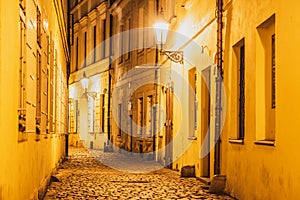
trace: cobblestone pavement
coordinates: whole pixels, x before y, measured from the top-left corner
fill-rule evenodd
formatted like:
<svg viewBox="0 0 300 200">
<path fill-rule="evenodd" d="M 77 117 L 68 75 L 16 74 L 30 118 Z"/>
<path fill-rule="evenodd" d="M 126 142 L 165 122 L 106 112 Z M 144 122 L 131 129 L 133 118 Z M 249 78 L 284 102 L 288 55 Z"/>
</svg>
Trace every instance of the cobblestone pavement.
<svg viewBox="0 0 300 200">
<path fill-rule="evenodd" d="M 60 182 L 52 182 L 46 193 L 44 200 L 57 199 L 145 199 L 217 199 L 230 200 L 233 198 L 222 195 L 217 195 L 208 193 L 208 187 L 194 178 L 180 178 L 179 172 L 174 171 L 162 168 L 159 165 L 151 163 L 153 168 L 153 166 L 157 167 L 157 171 L 149 172 L 145 164 L 149 165 L 151 161 L 140 162 L 141 160 L 128 159 L 126 156 L 115 153 L 104 153 L 101 151 L 95 151 L 89 152 L 83 149 L 71 149 L 69 158 L 60 167 L 56 176 Z M 109 167 L 111 163 L 115 168 L 124 169 L 122 171 Z M 101 163 L 109 164 L 107 166 Z M 114 165 L 119 162 L 119 165 Z M 134 171 L 137 173 L 132 173 Z"/>
</svg>

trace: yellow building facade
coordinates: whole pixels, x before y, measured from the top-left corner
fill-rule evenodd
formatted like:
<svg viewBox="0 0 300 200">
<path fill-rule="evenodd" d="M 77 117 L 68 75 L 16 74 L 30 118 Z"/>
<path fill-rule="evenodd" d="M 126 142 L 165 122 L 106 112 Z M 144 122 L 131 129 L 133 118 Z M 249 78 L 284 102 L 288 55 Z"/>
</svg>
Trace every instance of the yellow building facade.
<svg viewBox="0 0 300 200">
<path fill-rule="evenodd" d="M 97 148 L 104 148 L 104 144 L 113 143 L 115 150 L 142 154 L 176 170 L 181 170 L 185 166 L 195 166 L 195 176 L 212 180 L 215 174 L 226 176 L 226 192 L 240 199 L 297 199 L 297 189 L 300 183 L 297 161 L 297 113 L 297 99 L 300 95 L 296 77 L 300 72 L 292 61 L 296 60 L 296 48 L 300 40 L 298 27 L 300 20 L 296 10 L 298 3 L 294 1 L 280 2 L 276 1 L 252 2 L 223 0 L 222 24 L 217 24 L 216 9 L 216 1 L 185 0 L 113 1 L 93 1 L 89 0 L 74 6 L 71 12 L 75 20 L 72 27 L 73 37 L 69 102 L 70 110 L 70 132 L 82 134 L 86 146 Z M 218 45 L 217 35 L 222 28 L 223 90 L 221 94 L 222 99 L 221 124 L 220 148 L 215 148 L 218 143 L 217 122 L 217 88 L 216 79 L 218 75 Z M 161 14 L 170 26 L 167 41 L 163 46 L 155 45 L 155 39 L 152 27 Z M 166 55 L 162 55 L 159 50 L 182 51 L 184 56 L 183 63 L 174 63 Z M 99 51 L 94 54 L 92 50 L 96 42 L 96 46 L 103 41 L 101 34 L 104 30 L 106 38 L 110 37 L 104 54 Z M 84 89 L 81 84 L 84 75 L 90 79 L 88 87 Z M 106 28 L 101 28 L 102 19 L 106 19 Z M 70 143 L 76 146 L 76 134 Z M 83 125 L 79 120 L 88 122 Z"/>
<path fill-rule="evenodd" d="M 225 8 L 226 17 L 224 21 L 230 35 L 226 35 L 225 48 L 229 52 L 224 59 L 225 67 L 224 82 L 228 90 L 228 113 L 226 117 L 224 132 L 223 173 L 227 174 L 227 190 L 233 195 L 245 199 L 298 199 L 296 188 L 299 188 L 299 180 L 298 165 L 295 159 L 298 143 L 295 138 L 299 129 L 294 120 L 300 119 L 297 116 L 298 109 L 296 100 L 299 95 L 299 85 L 294 78 L 300 73 L 292 63 L 296 61 L 295 47 L 300 43 L 298 34 L 300 18 L 295 9 L 298 3 L 294 1 L 281 2 L 277 1 L 268 1 L 262 2 L 256 1 L 249 4 L 245 2 L 229 2 Z M 239 132 L 236 120 L 238 120 L 237 93 L 238 82 L 237 70 L 241 65 L 241 46 L 244 46 L 244 66 L 245 72 L 244 76 L 245 88 L 245 119 L 244 123 L 245 129 L 243 138 L 238 138 Z"/>
<path fill-rule="evenodd" d="M 113 28 L 112 33 L 115 37 L 111 38 L 112 42 L 112 63 L 113 73 L 112 100 L 112 136 L 111 140 L 115 146 L 115 150 L 125 150 L 125 152 L 147 154 L 146 157 L 153 159 L 155 155 L 153 153 L 156 147 L 156 135 L 154 134 L 157 122 L 157 111 L 152 109 L 158 100 L 157 88 L 155 84 L 156 80 L 154 71 L 156 51 L 153 32 L 150 32 L 149 27 L 154 23 L 154 19 L 150 17 L 155 14 L 156 5 L 154 0 L 148 1 L 110 1 L 109 11 L 111 14 L 111 24 Z M 149 70 L 143 66 L 148 64 L 153 68 Z M 152 37 L 152 41 L 150 38 L 149 33 Z"/>
<path fill-rule="evenodd" d="M 242 199 L 297 199 L 297 190 L 299 183 L 298 165 L 296 160 L 298 143 L 296 138 L 299 131 L 296 121 L 299 119 L 297 115 L 298 107 L 296 102 L 299 95 L 299 88 L 295 77 L 300 73 L 292 62 L 296 60 L 296 47 L 300 41 L 298 36 L 300 19 L 296 11 L 297 1 L 282 2 L 276 1 L 253 1 L 249 2 L 239 1 L 223 1 L 223 67 L 224 71 L 223 78 L 224 93 L 222 93 L 222 120 L 221 145 L 220 174 L 226 175 L 226 191 L 233 196 Z M 179 158 L 174 157 L 173 169 L 178 169 L 187 165 L 195 165 L 196 177 L 208 177 L 212 179 L 216 168 L 215 140 L 216 94 L 215 84 L 216 66 L 212 65 L 209 71 L 203 62 L 199 62 L 201 71 L 194 84 L 190 79 L 190 85 L 195 84 L 197 88 L 196 97 L 198 104 L 198 125 L 192 138 L 182 135 L 182 144 L 190 139 L 194 139 L 189 146 L 188 150 Z M 217 43 L 217 20 L 215 16 L 216 2 L 190 1 L 177 1 L 176 20 L 170 20 L 170 29 L 184 34 L 198 43 L 211 58 L 212 63 L 216 61 Z M 209 99 L 207 95 L 207 87 L 203 87 L 203 83 L 209 78 L 210 73 L 209 88 L 211 92 Z M 193 53 L 183 48 L 185 59 L 189 59 Z M 209 146 L 202 147 L 209 132 L 210 136 Z M 184 64 L 185 70 L 191 71 L 188 64 Z M 206 148 L 210 149 L 209 154 L 202 154 Z M 174 112 L 174 124 L 179 124 L 177 120 Z M 194 118 L 189 110 L 189 121 Z M 201 51 L 194 55 L 201 56 Z M 184 113 L 180 116 L 185 119 Z M 184 108 L 188 110 L 188 105 Z"/>
<path fill-rule="evenodd" d="M 1 96 L 0 103 L 0 129 L 2 133 L 0 137 L 0 150 L 2 158 L 0 162 L 0 199 L 35 199 L 42 198 L 52 173 L 66 154 L 65 145 L 66 141 L 65 136 L 67 132 L 67 103 L 68 99 L 67 86 L 67 68 L 68 54 L 66 24 L 66 4 L 61 4 L 61 1 L 44 1 L 24 0 L 22 1 L 0 1 L 0 13 L 1 17 L 0 24 L 0 92 Z"/>
<path fill-rule="evenodd" d="M 110 84 L 111 78 L 109 51 L 109 39 L 110 27 L 108 26 L 110 17 L 107 14 L 107 1 L 99 0 L 88 0 L 76 2 L 71 1 L 69 13 L 71 20 L 70 28 L 71 54 L 71 60 L 69 84 L 69 126 L 70 140 L 69 144 L 72 146 L 83 146 L 93 149 L 102 149 L 109 143 L 110 133 L 110 122 L 109 118 L 110 98 Z M 85 77 L 87 81 L 86 86 L 81 82 Z"/>
</svg>

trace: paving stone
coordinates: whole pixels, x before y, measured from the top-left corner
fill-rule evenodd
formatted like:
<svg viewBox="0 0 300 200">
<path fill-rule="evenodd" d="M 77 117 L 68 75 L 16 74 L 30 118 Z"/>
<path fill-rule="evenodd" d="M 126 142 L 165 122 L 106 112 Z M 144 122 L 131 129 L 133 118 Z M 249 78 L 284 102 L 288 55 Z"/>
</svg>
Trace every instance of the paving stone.
<svg viewBox="0 0 300 200">
<path fill-rule="evenodd" d="M 60 199 L 72 199 L 76 200 L 83 199 L 116 199 L 120 200 L 125 199 L 180 199 L 184 200 L 191 199 L 210 199 L 233 200 L 230 196 L 218 195 L 208 193 L 207 186 L 194 178 L 180 178 L 179 172 L 172 171 L 161 167 L 151 161 L 145 160 L 138 160 L 119 153 L 98 151 L 94 150 L 90 152 L 84 149 L 70 149 L 70 157 L 60 166 L 56 175 L 60 182 L 52 182 L 46 193 L 45 200 Z M 119 169 L 115 169 L 107 166 L 112 166 Z M 131 173 L 133 172 L 140 172 L 138 173 Z M 153 171 L 150 169 L 156 169 Z"/>
</svg>

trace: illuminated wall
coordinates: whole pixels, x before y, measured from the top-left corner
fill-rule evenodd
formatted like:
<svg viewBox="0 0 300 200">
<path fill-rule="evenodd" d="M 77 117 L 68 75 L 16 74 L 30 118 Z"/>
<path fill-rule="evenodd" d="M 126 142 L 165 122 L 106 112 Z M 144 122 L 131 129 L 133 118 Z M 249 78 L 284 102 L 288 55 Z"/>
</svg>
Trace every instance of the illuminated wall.
<svg viewBox="0 0 300 200">
<path fill-rule="evenodd" d="M 227 176 L 226 192 L 240 199 L 297 199 L 297 188 L 299 188 L 299 166 L 296 159 L 299 145 L 297 138 L 299 127 L 297 126 L 299 107 L 297 103 L 299 95 L 299 84 L 296 79 L 300 72 L 296 66 L 297 50 L 300 41 L 298 36 L 300 19 L 296 9 L 299 3 L 295 1 L 280 2 L 276 1 L 253 1 L 249 2 L 243 1 L 224 1 L 223 35 L 224 63 L 224 74 L 225 100 L 223 110 L 225 116 L 221 139 L 221 173 Z M 208 53 L 213 61 L 216 50 L 217 24 L 214 18 L 215 8 L 215 2 L 191 1 L 180 1 L 176 11 L 176 17 L 171 24 L 171 29 L 183 33 L 192 38 L 200 45 L 205 47 L 203 51 Z M 174 163 L 173 168 L 179 168 L 186 165 L 196 165 L 196 176 L 213 176 L 214 148 L 210 152 L 210 158 L 201 159 L 197 156 L 201 153 L 200 148 L 203 144 L 203 125 L 205 121 L 205 108 L 202 103 L 208 100 L 203 97 L 205 88 L 202 87 L 203 83 L 199 77 L 196 82 L 199 117 L 198 125 L 199 129 L 195 133 L 196 140 L 192 141 L 189 149 Z M 214 115 L 215 111 L 214 78 L 215 69 L 211 68 L 211 80 L 210 133 L 214 134 Z M 183 143 L 188 142 L 188 138 L 182 133 Z M 205 168 L 210 159 L 210 172 Z M 185 52 L 185 58 L 195 52 Z M 200 56 L 202 51 L 198 51 L 194 56 Z M 191 73 L 190 69 L 186 64 L 185 69 Z M 174 46 L 180 41 L 173 40 Z M 180 116 L 174 119 L 180 122 Z M 210 142 L 214 140 L 213 134 Z M 195 83 L 190 80 L 191 85 Z"/>
<path fill-rule="evenodd" d="M 0 150 L 1 154 L 0 169 L 0 199 L 29 199 L 41 196 L 50 178 L 51 174 L 65 154 L 65 135 L 67 131 L 67 104 L 66 65 L 68 53 L 66 43 L 66 29 L 63 14 L 63 5 L 58 1 L 0 1 L 1 14 L 0 29 L 0 97 L 0 128 L 1 132 L 0 139 Z"/>
<path fill-rule="evenodd" d="M 299 16 L 295 8 L 300 4 L 295 1 L 286 1 L 285 3 L 277 1 L 262 1 L 243 2 L 231 1 L 225 8 L 225 53 L 224 61 L 225 65 L 224 77 L 228 98 L 226 124 L 223 133 L 223 153 L 222 172 L 227 175 L 227 189 L 232 195 L 242 199 L 297 199 L 297 188 L 299 188 L 299 166 L 296 159 L 299 145 L 297 138 L 299 128 L 296 121 L 299 121 L 297 101 L 299 94 L 299 85 L 296 80 L 300 73 L 295 64 L 297 59 L 296 48 L 299 44 Z M 238 138 L 239 132 L 239 84 L 240 50 L 241 40 L 243 40 L 245 65 L 245 127 L 244 138 Z"/>
<path fill-rule="evenodd" d="M 107 1 L 99 0 L 90 0 L 92 1 L 78 2 L 71 2 L 69 14 L 70 13 L 72 19 L 70 39 L 71 43 L 71 65 L 69 81 L 69 126 L 70 140 L 69 145 L 78 147 L 83 146 L 93 149 L 103 149 L 108 139 L 108 114 L 109 88 L 108 84 L 109 80 L 109 60 L 108 49 L 109 45 L 108 38 L 109 30 L 107 14 Z M 83 88 L 81 81 L 84 73 L 88 81 L 87 88 Z"/>
</svg>

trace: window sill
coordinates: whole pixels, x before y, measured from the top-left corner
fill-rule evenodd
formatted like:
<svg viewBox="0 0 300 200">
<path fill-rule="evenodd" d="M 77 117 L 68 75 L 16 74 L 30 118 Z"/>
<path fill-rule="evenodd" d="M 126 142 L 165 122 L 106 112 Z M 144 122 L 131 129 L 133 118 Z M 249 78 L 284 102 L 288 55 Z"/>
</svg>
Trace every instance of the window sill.
<svg viewBox="0 0 300 200">
<path fill-rule="evenodd" d="M 197 137 L 193 136 L 191 136 L 187 138 L 189 139 L 187 140 L 197 140 Z"/>
<path fill-rule="evenodd" d="M 229 141 L 228 139 L 229 143 L 236 144 L 242 144 L 243 145 L 244 144 L 244 140 L 242 139 L 229 139 Z"/>
<path fill-rule="evenodd" d="M 275 141 L 269 140 L 260 140 L 253 142 L 257 145 L 273 146 L 275 146 Z"/>
</svg>

